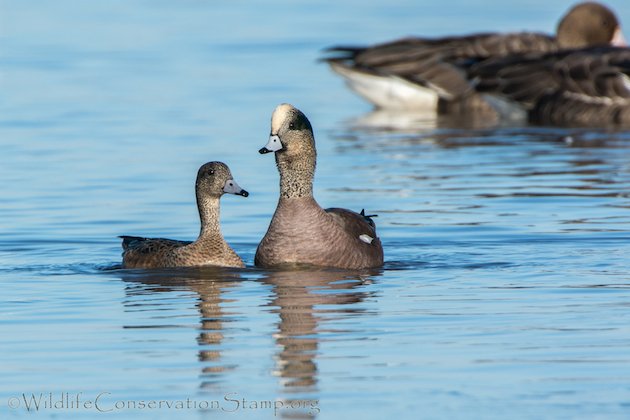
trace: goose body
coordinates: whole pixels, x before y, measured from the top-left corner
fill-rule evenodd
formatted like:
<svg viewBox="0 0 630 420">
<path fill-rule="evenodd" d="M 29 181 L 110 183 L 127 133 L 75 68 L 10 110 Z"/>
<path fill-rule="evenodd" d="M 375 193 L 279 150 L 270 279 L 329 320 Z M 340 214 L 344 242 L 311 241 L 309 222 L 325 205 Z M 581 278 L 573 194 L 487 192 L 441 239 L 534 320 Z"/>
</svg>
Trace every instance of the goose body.
<svg viewBox="0 0 630 420">
<path fill-rule="evenodd" d="M 477 90 L 489 97 L 510 103 L 521 108 L 533 123 L 549 125 L 574 125 L 583 126 L 630 125 L 630 48 L 601 47 L 548 54 L 534 54 L 483 61 L 469 68 L 469 76 L 473 81 Z"/>
<path fill-rule="evenodd" d="M 583 48 L 598 45 L 621 45 L 625 44 L 618 21 L 614 13 L 604 5 L 593 2 L 585 2 L 577 5 L 567 12 L 558 25 L 556 36 L 527 32 L 503 34 L 497 33 L 483 33 L 465 36 L 456 36 L 432 39 L 411 37 L 368 47 L 340 46 L 328 48 L 329 55 L 326 59 L 333 71 L 342 76 L 351 89 L 379 108 L 410 110 L 446 114 L 494 114 L 497 110 L 481 98 L 469 84 L 466 75 L 457 64 L 473 59 L 478 60 L 533 52 L 540 53 L 549 53 L 567 49 Z"/>
</svg>

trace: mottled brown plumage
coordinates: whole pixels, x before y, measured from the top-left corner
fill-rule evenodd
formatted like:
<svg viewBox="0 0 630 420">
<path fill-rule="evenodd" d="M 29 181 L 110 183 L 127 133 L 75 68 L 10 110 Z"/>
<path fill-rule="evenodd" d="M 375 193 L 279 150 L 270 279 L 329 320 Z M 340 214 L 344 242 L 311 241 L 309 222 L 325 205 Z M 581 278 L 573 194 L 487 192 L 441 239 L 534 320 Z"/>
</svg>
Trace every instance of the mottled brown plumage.
<svg viewBox="0 0 630 420">
<path fill-rule="evenodd" d="M 343 76 L 351 88 L 377 106 L 383 108 L 416 108 L 422 106 L 433 107 L 439 113 L 456 115 L 471 112 L 490 115 L 495 112 L 471 87 L 459 65 L 468 61 L 533 52 L 544 53 L 554 52 L 568 48 L 579 48 L 623 41 L 618 20 L 610 9 L 598 3 L 587 2 L 579 4 L 567 12 L 558 25 L 556 37 L 538 33 L 515 33 L 509 34 L 485 33 L 466 36 L 445 37 L 436 39 L 406 38 L 365 48 L 361 47 L 332 47 L 328 51 L 334 55 L 326 58 L 333 70 Z M 429 94 L 435 95 L 435 100 L 427 100 Z M 412 94 L 414 86 L 417 92 Z"/>
<path fill-rule="evenodd" d="M 303 113 L 290 105 L 282 104 L 276 108 L 272 117 L 271 141 L 259 152 L 264 153 L 274 151 L 277 165 L 280 175 L 280 199 L 267 232 L 257 248 L 255 262 L 257 266 L 268 267 L 303 264 L 351 269 L 378 267 L 383 264 L 383 250 L 373 223 L 369 217 L 346 209 L 334 208 L 323 210 L 313 197 L 313 180 L 316 163 L 316 154 L 315 143 L 311 124 Z"/>
<path fill-rule="evenodd" d="M 220 162 L 210 162 L 205 164 L 199 169 L 196 182 L 196 190 L 197 204 L 201 221 L 201 228 L 199 236 L 194 242 L 155 238 L 146 238 L 130 236 L 120 236 L 123 240 L 123 268 L 158 268 L 169 267 L 202 266 L 244 267 L 241 259 L 225 241 L 220 230 L 219 217 L 220 197 L 226 192 L 247 197 L 248 193 L 235 182 L 227 165 Z"/>
<path fill-rule="evenodd" d="M 477 89 L 481 92 L 498 96 L 518 104 L 526 111 L 531 122 L 542 124 L 567 125 L 630 125 L 630 48 L 597 47 L 588 49 L 574 50 L 551 54 L 532 54 L 484 61 L 474 65 L 469 70 L 469 77 L 475 81 Z"/>
</svg>

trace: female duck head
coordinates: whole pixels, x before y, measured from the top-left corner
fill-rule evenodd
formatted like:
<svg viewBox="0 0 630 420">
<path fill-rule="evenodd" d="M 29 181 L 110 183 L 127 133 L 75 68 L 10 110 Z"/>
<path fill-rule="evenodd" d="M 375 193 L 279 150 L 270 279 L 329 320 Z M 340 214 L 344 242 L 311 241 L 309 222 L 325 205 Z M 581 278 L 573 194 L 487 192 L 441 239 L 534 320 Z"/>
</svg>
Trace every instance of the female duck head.
<svg viewBox="0 0 630 420">
<path fill-rule="evenodd" d="M 217 198 L 225 193 L 229 193 L 246 197 L 250 194 L 243 189 L 235 182 L 229 169 L 226 165 L 221 162 L 210 162 L 203 165 L 198 171 L 196 183 L 196 189 L 198 197 L 213 197 Z"/>
</svg>

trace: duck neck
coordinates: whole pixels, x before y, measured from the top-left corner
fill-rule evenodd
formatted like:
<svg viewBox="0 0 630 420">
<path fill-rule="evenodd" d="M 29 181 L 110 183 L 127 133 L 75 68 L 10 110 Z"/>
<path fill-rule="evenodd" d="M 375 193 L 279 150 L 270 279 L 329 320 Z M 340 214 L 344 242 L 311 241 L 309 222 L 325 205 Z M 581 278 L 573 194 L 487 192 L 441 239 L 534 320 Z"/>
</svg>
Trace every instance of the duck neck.
<svg viewBox="0 0 630 420">
<path fill-rule="evenodd" d="M 313 151 L 312 155 L 303 156 L 305 155 L 295 156 L 285 155 L 285 152 L 276 153 L 276 161 L 280 175 L 280 200 L 308 197 L 313 197 L 313 179 L 315 171 L 315 152 Z"/>
<path fill-rule="evenodd" d="M 201 228 L 199 236 L 199 240 L 206 238 L 221 236 L 219 220 L 220 216 L 220 197 L 199 197 L 198 195 L 197 200 L 201 224 Z"/>
</svg>

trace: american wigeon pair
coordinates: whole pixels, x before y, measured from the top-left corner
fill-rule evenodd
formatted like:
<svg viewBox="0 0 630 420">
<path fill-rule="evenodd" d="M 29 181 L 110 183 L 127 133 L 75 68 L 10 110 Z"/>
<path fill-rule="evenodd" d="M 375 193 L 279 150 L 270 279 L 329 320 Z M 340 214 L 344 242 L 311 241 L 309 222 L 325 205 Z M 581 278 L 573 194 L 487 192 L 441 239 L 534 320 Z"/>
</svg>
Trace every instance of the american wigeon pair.
<svg viewBox="0 0 630 420">
<path fill-rule="evenodd" d="M 398 109 L 454 115 L 506 117 L 527 116 L 534 122 L 565 124 L 629 122 L 618 113 L 630 113 L 627 55 L 628 48 L 612 50 L 592 47 L 626 47 L 617 16 L 607 7 L 597 2 L 584 2 L 572 7 L 558 23 L 556 37 L 538 33 L 516 33 L 508 34 L 488 33 L 432 39 L 408 38 L 369 47 L 333 47 L 328 50 L 332 55 L 325 59 L 334 71 L 343 77 L 350 88 L 379 108 Z M 573 51 L 573 55 L 567 56 L 567 50 Z"/>
<path fill-rule="evenodd" d="M 316 163 L 316 149 L 312 127 L 306 116 L 290 104 L 280 104 L 273 113 L 271 124 L 271 136 L 266 146 L 260 149 L 260 153 L 274 153 L 280 176 L 280 198 L 267 232 L 258 246 L 255 257 L 255 266 L 272 267 L 307 265 L 354 269 L 378 267 L 383 266 L 383 250 L 381 242 L 376 233 L 375 225 L 370 216 L 339 208 L 322 209 L 313 197 L 313 180 Z M 196 193 L 201 222 L 201 230 L 198 238 L 193 243 L 166 239 L 123 236 L 123 268 L 148 268 L 198 266 L 244 267 L 243 261 L 224 240 L 219 225 L 219 199 L 225 192 L 247 197 L 248 193 L 234 181 L 228 167 L 220 162 L 210 162 L 200 168 L 197 176 Z"/>
</svg>

